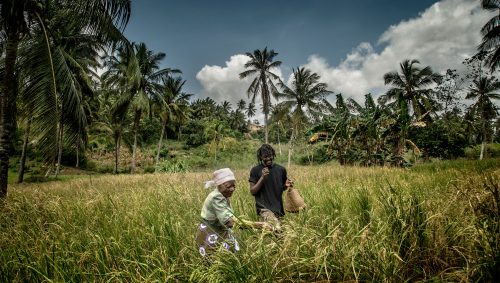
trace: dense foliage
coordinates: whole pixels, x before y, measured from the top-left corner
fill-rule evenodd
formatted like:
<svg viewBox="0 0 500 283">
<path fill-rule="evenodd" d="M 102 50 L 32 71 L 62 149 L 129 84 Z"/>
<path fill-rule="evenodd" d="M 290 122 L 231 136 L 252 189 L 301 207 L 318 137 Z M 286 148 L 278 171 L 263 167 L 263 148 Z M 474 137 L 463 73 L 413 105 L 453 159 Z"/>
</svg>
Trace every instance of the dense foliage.
<svg viewBox="0 0 500 283">
<path fill-rule="evenodd" d="M 248 101 L 241 99 L 235 106 L 227 101 L 218 102 L 209 97 L 195 99 L 183 90 L 185 83 L 178 68 L 161 68 L 167 54 L 149 49 L 146 43 L 129 42 L 122 34 L 130 13 L 130 1 L 65 1 L 9 0 L 1 3 L 1 27 L 6 44 L 1 44 L 2 106 L 0 157 L 1 197 L 6 195 L 7 167 L 18 172 L 18 182 L 23 182 L 25 169 L 42 176 L 58 175 L 62 165 L 114 173 L 164 171 L 186 162 L 182 170 L 205 168 L 209 162 L 201 159 L 219 160 L 226 157 L 232 144 L 244 145 L 245 141 L 256 140 L 289 145 L 288 164 L 293 160 L 308 163 L 326 162 L 335 159 L 342 165 L 382 166 L 386 165 L 409 166 L 419 160 L 460 158 L 477 145 L 481 145 L 478 158 L 488 157 L 490 145 L 500 138 L 497 100 L 500 84 L 494 76 L 497 57 L 497 15 L 483 29 L 484 41 L 478 53 L 463 61 L 466 72 L 458 74 L 454 69 L 438 75 L 430 66 L 422 66 L 417 59 L 404 59 L 397 69 L 381 76 L 388 88 L 387 92 L 376 97 L 366 93 L 364 101 L 357 101 L 335 92 L 335 87 L 323 83 L 319 75 L 304 67 L 294 68 L 290 85 L 284 84 L 275 72 L 281 63 L 275 50 L 265 48 L 246 53 L 249 59 L 239 78 L 248 79 Z M 482 5 L 487 9 L 497 9 L 497 2 L 484 0 Z M 264 114 L 263 128 L 254 118 L 261 109 Z M 293 155 L 307 147 L 302 156 Z M 271 97 L 277 98 L 277 103 L 271 103 Z"/>
</svg>

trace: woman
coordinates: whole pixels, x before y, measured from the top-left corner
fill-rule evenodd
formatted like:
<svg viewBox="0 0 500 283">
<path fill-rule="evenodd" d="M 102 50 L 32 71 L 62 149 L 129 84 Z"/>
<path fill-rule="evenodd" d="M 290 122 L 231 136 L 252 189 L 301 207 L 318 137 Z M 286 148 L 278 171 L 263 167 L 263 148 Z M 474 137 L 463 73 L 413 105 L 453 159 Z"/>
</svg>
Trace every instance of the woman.
<svg viewBox="0 0 500 283">
<path fill-rule="evenodd" d="M 236 223 L 244 225 L 249 225 L 255 228 L 260 228 L 264 227 L 270 229 L 265 223 L 259 222 L 240 222 L 235 216 L 229 200 L 236 188 L 236 182 L 234 174 L 229 168 L 223 168 L 213 172 L 213 179 L 205 183 L 205 188 L 216 187 L 205 199 L 201 213 L 202 219 L 197 232 L 196 241 L 199 252 L 202 256 L 206 256 L 212 251 L 221 246 L 227 250 L 234 252 L 240 250 L 239 245 L 233 234 L 231 229 Z"/>
</svg>

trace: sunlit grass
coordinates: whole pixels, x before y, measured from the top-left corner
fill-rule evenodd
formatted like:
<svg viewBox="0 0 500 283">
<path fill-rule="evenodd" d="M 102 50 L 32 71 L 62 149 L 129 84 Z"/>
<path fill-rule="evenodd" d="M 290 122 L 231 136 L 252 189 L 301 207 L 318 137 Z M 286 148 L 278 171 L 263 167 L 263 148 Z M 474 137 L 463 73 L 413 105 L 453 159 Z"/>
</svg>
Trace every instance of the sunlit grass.
<svg viewBox="0 0 500 283">
<path fill-rule="evenodd" d="M 288 170 L 309 208 L 301 213 L 287 215 L 284 221 L 284 231 L 279 237 L 252 230 L 236 230 L 244 250 L 237 254 L 220 253 L 209 266 L 199 256 L 194 244 L 194 237 L 202 203 L 208 192 L 203 189 L 203 182 L 211 177 L 212 172 L 106 176 L 85 176 L 63 181 L 10 186 L 9 196 L 0 209 L 0 282 L 29 281 L 61 281 L 214 282 L 257 282 L 342 281 L 355 280 L 377 282 L 399 282 L 425 280 L 448 281 L 468 281 L 483 270 L 477 266 L 482 256 L 477 249 L 479 235 L 484 232 L 477 225 L 471 199 L 481 199 L 485 196 L 484 182 L 487 175 L 500 183 L 500 165 L 497 161 L 473 161 L 441 162 L 406 169 L 344 167 L 328 165 L 307 167 L 295 166 Z M 237 214 L 247 219 L 256 220 L 253 198 L 248 191 L 248 171 L 237 169 L 236 173 L 238 181 L 232 203 Z"/>
</svg>

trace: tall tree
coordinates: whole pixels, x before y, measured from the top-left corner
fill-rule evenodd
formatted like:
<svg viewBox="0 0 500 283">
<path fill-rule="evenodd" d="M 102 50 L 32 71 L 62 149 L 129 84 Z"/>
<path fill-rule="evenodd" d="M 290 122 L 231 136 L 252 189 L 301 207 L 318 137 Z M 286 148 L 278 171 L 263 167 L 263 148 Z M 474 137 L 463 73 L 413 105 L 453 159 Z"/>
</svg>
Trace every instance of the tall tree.
<svg viewBox="0 0 500 283">
<path fill-rule="evenodd" d="M 251 76 L 255 76 L 247 91 L 248 96 L 251 97 L 252 102 L 255 102 L 255 98 L 260 94 L 263 105 L 265 136 L 265 143 L 268 143 L 268 118 L 271 102 L 271 94 L 277 93 L 277 90 L 274 81 L 281 82 L 279 76 L 272 72 L 274 67 L 275 69 L 281 65 L 282 61 L 273 61 L 278 54 L 273 50 L 268 51 L 267 47 L 262 50 L 256 50 L 252 53 L 248 52 L 245 54 L 251 59 L 244 65 L 247 70 L 240 73 L 239 76 L 242 79 Z"/>
<path fill-rule="evenodd" d="M 353 99 L 348 99 L 348 106 L 355 115 L 356 125 L 353 136 L 357 143 L 364 151 L 364 155 L 361 156 L 361 163 L 364 165 L 383 165 L 384 163 L 385 154 L 383 150 L 384 144 L 384 140 L 383 136 L 387 128 L 390 124 L 390 117 L 386 110 L 379 105 L 376 104 L 371 94 L 370 93 L 365 95 L 365 102 L 363 106 Z"/>
<path fill-rule="evenodd" d="M 481 0 L 481 4 L 483 8 L 490 11 L 497 12 L 497 14 L 490 19 L 481 29 L 481 33 L 483 37 L 482 42 L 477 49 L 481 52 L 488 52 L 489 54 L 486 61 L 487 65 L 493 70 L 497 69 L 499 65 L 500 61 L 500 1 L 496 0 Z"/>
<path fill-rule="evenodd" d="M 280 92 L 276 92 L 275 95 L 278 99 L 284 99 L 280 104 L 291 112 L 293 128 L 292 136 L 297 139 L 301 133 L 301 131 L 308 127 L 311 121 L 318 121 L 327 107 L 331 105 L 326 99 L 326 97 L 333 92 L 327 90 L 327 84 L 319 82 L 320 76 L 303 67 L 301 68 L 293 69 L 293 79 L 291 87 L 288 86 L 281 82 L 277 85 L 283 90 Z"/>
<path fill-rule="evenodd" d="M 329 147 L 329 150 L 333 151 L 335 148 L 337 152 L 337 159 L 341 165 L 345 165 L 347 162 L 347 152 L 349 147 L 353 142 L 352 137 L 354 129 L 353 130 L 352 123 L 353 115 L 350 110 L 341 93 L 336 95 L 336 107 L 332 109 L 331 124 L 330 128 L 332 132 L 332 136 Z"/>
<path fill-rule="evenodd" d="M 491 99 L 500 99 L 500 94 L 496 92 L 500 89 L 500 82 L 493 77 L 480 77 L 479 79 L 473 81 L 473 86 L 469 88 L 469 91 L 466 96 L 466 99 L 475 99 L 476 101 L 471 107 L 471 112 L 479 116 L 482 137 L 481 150 L 479 159 L 483 160 L 485 144 L 487 139 L 488 129 L 491 128 L 491 123 L 498 116 L 497 108 Z"/>
<path fill-rule="evenodd" d="M 160 116 L 162 120 L 162 124 L 160 138 L 158 143 L 156 159 L 156 168 L 158 168 L 159 164 L 160 153 L 162 146 L 163 139 L 168 123 L 177 120 L 183 120 L 187 118 L 188 114 L 187 108 L 189 97 L 192 96 L 181 91 L 186 81 L 180 77 L 174 78 L 170 76 L 163 80 L 162 100 L 159 102 L 161 111 Z"/>
<path fill-rule="evenodd" d="M 248 119 L 249 123 L 250 123 L 251 118 L 255 116 L 256 112 L 255 104 L 254 102 L 250 102 L 248 105 L 247 109 L 246 109 L 245 113 Z"/>
<path fill-rule="evenodd" d="M 384 74 L 384 81 L 386 85 L 390 85 L 392 86 L 381 99 L 396 100 L 398 95 L 402 95 L 402 97 L 408 104 L 409 115 L 419 119 L 425 115 L 429 115 L 429 111 L 436 111 L 436 103 L 433 90 L 428 88 L 430 86 L 441 81 L 441 75 L 433 72 L 430 66 L 422 68 L 415 65 L 420 64 L 419 60 L 405 60 L 400 64 L 401 74 L 395 71 Z"/>
<path fill-rule="evenodd" d="M 246 108 L 246 101 L 242 99 L 240 99 L 237 103 L 237 110 L 242 111 Z"/>
<path fill-rule="evenodd" d="M 303 67 L 299 68 L 293 70 L 293 79 L 291 88 L 281 82 L 277 85 L 283 90 L 274 94 L 279 99 L 285 99 L 279 105 L 291 113 L 292 129 L 292 135 L 289 142 L 288 164 L 290 164 L 291 154 L 293 147 L 294 141 L 302 135 L 304 129 L 310 125 L 312 121 L 318 121 L 325 109 L 330 105 L 325 97 L 333 92 L 327 90 L 327 84 L 319 82 L 320 76 Z"/>
<path fill-rule="evenodd" d="M 437 109 L 437 103 L 434 97 L 434 91 L 428 87 L 441 81 L 441 76 L 433 71 L 429 66 L 422 68 L 418 67 L 419 60 L 405 60 L 400 64 L 401 74 L 395 71 L 384 74 L 384 84 L 392 86 L 385 95 L 380 96 L 378 101 L 384 104 L 391 99 L 394 103 L 388 104 L 397 112 L 397 125 L 394 126 L 399 129 L 399 133 L 394 144 L 394 164 L 399 166 L 403 164 L 403 155 L 409 130 L 412 120 L 420 121 L 424 120 L 428 121 L 432 120 L 430 114 Z"/>
<path fill-rule="evenodd" d="M 116 108 L 126 112 L 131 109 L 133 113 L 133 125 L 134 139 L 132 151 L 132 157 L 130 169 L 132 173 L 135 171 L 139 124 L 143 113 L 149 111 L 150 101 L 153 97 L 159 96 L 161 91 L 160 82 L 161 78 L 166 77 L 172 73 L 181 73 L 176 69 L 166 68 L 160 69 L 160 62 L 167 56 L 162 52 L 156 53 L 148 49 L 144 43 L 133 43 L 131 48 L 126 48 L 118 51 L 118 58 L 112 56 L 109 59 L 111 69 L 104 73 L 105 78 L 110 80 L 125 89 L 118 103 L 122 105 Z"/>
<path fill-rule="evenodd" d="M 0 3 L 0 28 L 5 40 L 5 71 L 1 88 L 2 95 L 0 101 L 0 199 L 7 195 L 7 182 L 10 151 L 10 143 L 13 127 L 15 108 L 15 103 L 17 99 L 16 76 L 16 65 L 19 45 L 24 36 L 30 34 L 31 29 L 38 27 L 44 34 L 50 65 L 51 79 L 45 81 L 49 86 L 45 88 L 51 92 L 55 98 L 57 94 L 54 66 L 49 41 L 49 34 L 46 28 L 45 10 L 54 3 L 50 1 L 41 2 L 36 0 L 5 0 Z M 101 34 L 104 41 L 118 40 L 121 34 L 115 27 L 124 28 L 129 18 L 131 5 L 129 0 L 77 0 L 73 1 L 57 1 L 58 9 L 71 11 L 72 17 L 68 18 L 68 24 L 78 25 L 92 34 Z"/>
</svg>

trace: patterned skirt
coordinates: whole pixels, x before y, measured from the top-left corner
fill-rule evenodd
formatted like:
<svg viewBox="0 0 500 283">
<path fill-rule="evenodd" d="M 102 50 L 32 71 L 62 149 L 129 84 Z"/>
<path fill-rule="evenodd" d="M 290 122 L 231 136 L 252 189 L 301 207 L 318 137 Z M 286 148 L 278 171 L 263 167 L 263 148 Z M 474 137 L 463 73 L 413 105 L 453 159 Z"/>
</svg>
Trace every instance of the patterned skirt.
<svg viewBox="0 0 500 283">
<path fill-rule="evenodd" d="M 227 228 L 221 229 L 217 229 L 212 226 L 202 221 L 198 226 L 196 237 L 196 243 L 199 252 L 201 256 L 205 257 L 211 254 L 221 247 L 232 252 L 236 252 L 240 250 L 239 244 L 233 234 L 231 229 Z"/>
</svg>

